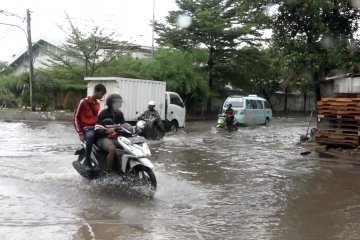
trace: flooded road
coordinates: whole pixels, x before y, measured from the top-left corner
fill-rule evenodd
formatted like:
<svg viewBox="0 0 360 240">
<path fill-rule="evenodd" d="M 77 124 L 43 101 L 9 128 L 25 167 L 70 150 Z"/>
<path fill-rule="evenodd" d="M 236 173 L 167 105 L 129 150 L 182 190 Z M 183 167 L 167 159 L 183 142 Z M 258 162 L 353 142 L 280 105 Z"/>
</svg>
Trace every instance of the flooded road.
<svg viewBox="0 0 360 240">
<path fill-rule="evenodd" d="M 72 167 L 73 153 L 80 145 L 72 125 L 68 123 L 35 122 L 25 123 L 10 123 L 0 122 L 2 133 L 0 140 L 0 239 L 129 239 L 360 239 L 360 167 L 319 160 L 314 153 L 304 157 L 299 153 L 308 150 L 296 145 L 300 134 L 306 133 L 307 119 L 275 119 L 270 127 L 243 128 L 232 134 L 215 132 L 212 122 L 190 122 L 185 130 L 160 142 L 149 142 L 153 154 L 152 160 L 155 165 L 155 173 L 158 179 L 158 190 L 153 200 L 130 192 L 120 184 L 101 182 L 89 182 L 81 178 Z"/>
</svg>

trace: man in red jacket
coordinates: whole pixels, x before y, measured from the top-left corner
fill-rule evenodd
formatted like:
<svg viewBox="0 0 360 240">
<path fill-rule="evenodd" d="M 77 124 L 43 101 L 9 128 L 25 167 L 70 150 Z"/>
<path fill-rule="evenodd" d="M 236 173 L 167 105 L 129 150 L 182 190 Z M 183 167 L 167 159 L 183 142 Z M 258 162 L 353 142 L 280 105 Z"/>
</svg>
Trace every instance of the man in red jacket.
<svg viewBox="0 0 360 240">
<path fill-rule="evenodd" d="M 84 163 L 86 170 L 91 170 L 92 164 L 91 166 L 91 162 L 90 155 L 91 157 L 92 146 L 95 140 L 95 132 L 94 127 L 96 123 L 98 113 L 100 108 L 100 104 L 98 100 L 102 99 L 106 93 L 106 89 L 103 84 L 99 84 L 95 86 L 93 95 L 83 99 L 80 101 L 74 113 L 73 121 L 75 128 L 79 135 L 81 141 L 84 142 L 86 139 L 86 155 Z"/>
</svg>

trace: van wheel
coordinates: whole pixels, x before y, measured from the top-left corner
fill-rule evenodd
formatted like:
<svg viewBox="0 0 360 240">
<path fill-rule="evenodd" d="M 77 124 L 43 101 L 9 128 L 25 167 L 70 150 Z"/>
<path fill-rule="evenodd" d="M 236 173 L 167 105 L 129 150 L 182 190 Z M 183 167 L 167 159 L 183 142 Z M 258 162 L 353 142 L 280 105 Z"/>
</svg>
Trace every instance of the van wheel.
<svg viewBox="0 0 360 240">
<path fill-rule="evenodd" d="M 171 123 L 171 127 L 170 131 L 173 132 L 177 132 L 179 127 L 178 122 L 175 120 L 174 119 Z"/>
<path fill-rule="evenodd" d="M 270 125 L 270 121 L 269 118 L 266 118 L 265 122 L 265 126 L 268 127 Z"/>
</svg>

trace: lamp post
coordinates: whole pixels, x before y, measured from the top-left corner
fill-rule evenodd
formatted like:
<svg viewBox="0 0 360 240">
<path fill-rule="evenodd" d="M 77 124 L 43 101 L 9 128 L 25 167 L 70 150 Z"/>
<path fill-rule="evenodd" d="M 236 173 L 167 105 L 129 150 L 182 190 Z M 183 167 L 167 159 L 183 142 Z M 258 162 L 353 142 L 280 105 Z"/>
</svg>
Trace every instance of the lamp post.
<svg viewBox="0 0 360 240">
<path fill-rule="evenodd" d="M 37 110 L 35 109 L 35 105 L 33 103 L 33 94 L 34 90 L 33 85 L 34 76 L 33 57 L 32 47 L 31 32 L 31 23 L 30 25 L 31 20 L 30 13 L 29 9 L 27 9 L 27 19 L 26 17 L 27 23 L 27 35 L 28 47 L 29 73 L 29 80 L 30 98 L 30 102 L 31 110 L 33 111 Z"/>
<path fill-rule="evenodd" d="M 154 39 L 155 23 L 155 0 L 153 0 L 153 11 L 152 26 L 152 42 L 151 55 L 153 59 L 154 56 Z"/>
<path fill-rule="evenodd" d="M 23 31 L 26 37 L 28 45 L 27 54 L 28 54 L 29 74 L 29 84 L 30 98 L 30 102 L 31 110 L 34 111 L 35 111 L 35 107 L 33 103 L 33 81 L 34 77 L 33 58 L 32 50 L 31 33 L 30 16 L 30 12 L 31 11 L 27 10 L 27 32 L 21 27 L 15 24 L 12 24 L 0 22 L 0 25 L 5 25 L 19 28 L 20 29 Z"/>
</svg>

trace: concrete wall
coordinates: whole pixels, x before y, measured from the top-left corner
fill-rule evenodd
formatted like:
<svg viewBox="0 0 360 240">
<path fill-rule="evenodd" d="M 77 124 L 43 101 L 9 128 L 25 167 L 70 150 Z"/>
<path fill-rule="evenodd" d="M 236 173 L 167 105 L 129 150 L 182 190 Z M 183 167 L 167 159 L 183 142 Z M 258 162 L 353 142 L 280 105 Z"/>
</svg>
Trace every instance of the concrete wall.
<svg viewBox="0 0 360 240">
<path fill-rule="evenodd" d="M 207 99 L 200 103 L 194 106 L 192 111 L 188 112 L 188 114 L 193 115 L 205 115 L 219 113 L 222 109 L 223 104 L 227 97 L 221 98 L 211 98 L 211 111 L 209 114 L 207 111 L 207 107 L 208 101 Z M 304 112 L 304 95 L 290 95 L 288 96 L 287 109 L 288 112 Z M 276 114 L 276 112 L 283 112 L 284 108 L 285 96 L 284 94 L 277 94 L 271 97 L 271 102 L 273 106 L 273 110 Z M 307 96 L 306 103 L 306 111 L 310 111 L 314 108 L 315 104 L 315 98 L 313 97 Z"/>
<path fill-rule="evenodd" d="M 303 95 L 288 95 L 287 106 L 287 111 L 292 112 L 300 112 L 304 111 L 304 97 Z M 285 97 L 285 95 L 281 94 L 277 94 L 271 97 L 271 102 L 273 106 L 273 111 L 276 112 L 280 112 L 284 111 Z M 311 111 L 315 106 L 316 100 L 315 102 L 315 97 L 311 97 L 307 96 L 306 103 L 306 109 L 305 111 Z"/>
<path fill-rule="evenodd" d="M 0 120 L 5 121 L 72 121 L 73 113 L 71 112 L 29 112 L 9 111 L 0 111 Z"/>
</svg>

